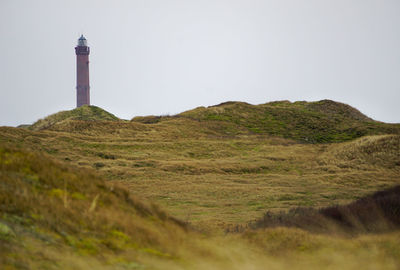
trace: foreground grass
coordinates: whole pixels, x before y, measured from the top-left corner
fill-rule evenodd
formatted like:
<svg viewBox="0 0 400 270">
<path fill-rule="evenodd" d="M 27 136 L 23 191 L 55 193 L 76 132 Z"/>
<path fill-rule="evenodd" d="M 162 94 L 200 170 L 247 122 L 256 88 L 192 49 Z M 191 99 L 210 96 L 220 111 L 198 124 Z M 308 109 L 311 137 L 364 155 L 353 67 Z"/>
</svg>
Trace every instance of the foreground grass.
<svg viewBox="0 0 400 270">
<path fill-rule="evenodd" d="M 169 216 L 154 206 L 146 206 L 130 195 L 128 191 L 120 187 L 108 184 L 88 170 L 71 169 L 44 156 L 6 148 L 0 148 L 0 205 L 1 235 L 2 239 L 1 246 L 3 253 L 2 259 L 4 263 L 13 265 L 18 264 L 24 265 L 25 254 L 36 251 L 23 243 L 27 241 L 39 242 L 43 244 L 68 246 L 79 254 L 87 254 L 92 255 L 114 253 L 130 250 L 134 253 L 148 253 L 172 258 L 174 253 L 171 237 L 178 242 L 180 233 L 186 229 L 185 224 Z"/>
<path fill-rule="evenodd" d="M 1 146 L 0 151 L 0 250 L 0 269 L 267 269 L 360 269 L 397 269 L 400 265 L 400 232 L 385 233 L 378 235 L 338 236 L 316 235 L 297 229 L 266 229 L 225 236 L 200 234 L 153 206 L 147 206 L 129 194 L 126 189 L 107 183 L 90 170 L 73 168 L 62 162 L 54 161 L 47 155 L 37 154 Z"/>
</svg>

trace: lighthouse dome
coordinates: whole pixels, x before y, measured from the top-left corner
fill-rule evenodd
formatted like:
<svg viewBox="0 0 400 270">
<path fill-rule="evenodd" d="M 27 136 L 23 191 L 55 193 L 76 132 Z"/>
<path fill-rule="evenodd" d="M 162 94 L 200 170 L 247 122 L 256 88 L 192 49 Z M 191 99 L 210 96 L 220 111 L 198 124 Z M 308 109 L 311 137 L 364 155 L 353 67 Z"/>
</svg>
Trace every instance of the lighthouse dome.
<svg viewBox="0 0 400 270">
<path fill-rule="evenodd" d="M 87 46 L 87 42 L 86 38 L 82 35 L 81 36 L 78 40 L 78 46 Z"/>
</svg>

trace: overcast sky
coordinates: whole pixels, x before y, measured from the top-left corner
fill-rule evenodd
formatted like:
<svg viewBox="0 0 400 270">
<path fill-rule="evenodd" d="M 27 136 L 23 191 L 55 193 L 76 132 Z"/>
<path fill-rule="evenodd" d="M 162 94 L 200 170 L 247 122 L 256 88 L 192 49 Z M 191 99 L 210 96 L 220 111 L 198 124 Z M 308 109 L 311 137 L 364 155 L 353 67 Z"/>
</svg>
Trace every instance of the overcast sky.
<svg viewBox="0 0 400 270">
<path fill-rule="evenodd" d="M 330 99 L 350 104 L 374 119 L 387 122 L 400 122 L 400 0 L 129 0 L 64 0 L 0 0 L 0 125 L 28 124 L 55 112 L 72 109 L 76 106 L 76 59 L 74 48 L 79 37 L 83 32 L 91 49 L 90 67 L 91 102 L 124 119 L 140 115 L 174 114 L 200 106 L 207 106 L 233 100 L 257 104 L 278 100 L 315 100 Z"/>
</svg>

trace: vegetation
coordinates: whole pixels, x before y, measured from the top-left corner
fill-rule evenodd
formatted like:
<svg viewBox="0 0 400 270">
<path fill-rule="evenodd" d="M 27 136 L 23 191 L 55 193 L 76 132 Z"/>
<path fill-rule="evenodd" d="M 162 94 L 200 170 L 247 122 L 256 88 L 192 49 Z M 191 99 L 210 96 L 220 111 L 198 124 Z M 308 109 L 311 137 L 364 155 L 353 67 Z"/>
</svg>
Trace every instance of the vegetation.
<svg viewBox="0 0 400 270">
<path fill-rule="evenodd" d="M 137 117 L 129 121 L 108 118 L 106 112 L 94 107 L 84 107 L 68 112 L 58 113 L 38 122 L 28 129 L 0 127 L 0 269 L 11 269 L 309 269 L 331 268 L 336 269 L 397 269 L 400 265 L 400 233 L 398 229 L 398 190 L 400 171 L 400 145 L 399 126 L 373 121 L 348 105 L 327 101 L 315 102 L 277 102 L 254 106 L 243 103 L 231 102 L 208 108 L 200 108 L 174 116 Z M 273 115 L 275 120 L 266 121 L 266 115 Z M 382 193 L 372 195 L 375 191 L 387 189 Z M 89 110 L 85 117 L 79 110 Z"/>
<path fill-rule="evenodd" d="M 62 111 L 39 120 L 30 126 L 25 125 L 21 127 L 26 128 L 33 130 L 39 130 L 48 128 L 52 126 L 60 123 L 64 121 L 73 120 L 96 121 L 118 121 L 118 118 L 112 114 L 98 107 L 94 106 L 89 106 L 85 105 L 78 108 L 68 111 Z"/>
<path fill-rule="evenodd" d="M 395 187 L 369 195 L 347 205 L 333 206 L 320 209 L 304 208 L 295 208 L 286 213 L 275 214 L 270 212 L 266 213 L 263 218 L 258 220 L 250 225 L 251 228 L 256 228 L 277 227 L 281 226 L 290 227 L 296 227 L 308 230 L 323 232 L 350 232 L 354 233 L 377 232 L 395 230 L 400 228 L 400 185 Z"/>
<path fill-rule="evenodd" d="M 70 168 L 58 162 L 54 162 L 44 156 L 1 147 L 0 152 L 1 183 L 0 188 L 0 221 L 3 239 L 0 243 L 0 248 L 5 252 L 0 259 L 3 264 L 21 267 L 43 268 L 40 265 L 26 259 L 27 254 L 40 257 L 40 253 L 20 244 L 33 241 L 34 245 L 38 244 L 65 245 L 79 254 L 87 255 L 93 255 L 113 253 L 117 254 L 128 249 L 132 253 L 154 253 L 161 256 L 171 257 L 174 250 L 171 245 L 171 238 L 175 240 L 179 239 L 179 232 L 186 230 L 186 225 L 162 212 L 155 205 L 147 206 L 141 203 L 126 190 L 114 184 L 108 184 L 91 172 L 86 170 Z M 53 260 L 44 258 L 44 267 Z"/>
<path fill-rule="evenodd" d="M 351 106 L 328 100 L 323 100 L 316 102 L 296 102 L 292 103 L 288 101 L 274 102 L 254 106 L 243 102 L 228 102 L 206 108 L 202 107 L 179 114 L 178 117 L 185 117 L 202 121 L 221 121 L 230 123 L 234 126 L 242 127 L 254 133 L 266 134 L 276 136 L 293 139 L 304 142 L 313 143 L 340 142 L 354 139 L 366 135 L 391 133 L 400 134 L 400 125 L 395 125 L 387 124 L 375 121 L 367 117 Z"/>
</svg>

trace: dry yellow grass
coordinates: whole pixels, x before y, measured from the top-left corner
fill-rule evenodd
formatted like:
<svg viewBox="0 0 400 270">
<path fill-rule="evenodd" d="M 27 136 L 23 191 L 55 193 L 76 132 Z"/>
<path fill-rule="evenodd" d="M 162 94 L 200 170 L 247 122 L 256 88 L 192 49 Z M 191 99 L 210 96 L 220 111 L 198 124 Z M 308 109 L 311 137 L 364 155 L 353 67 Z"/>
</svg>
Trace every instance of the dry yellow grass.
<svg viewBox="0 0 400 270">
<path fill-rule="evenodd" d="M 398 143 L 399 135 L 389 135 L 366 137 L 350 142 L 339 144 L 300 144 L 290 140 L 259 135 L 242 134 L 230 137 L 219 137 L 212 133 L 214 127 L 204 126 L 199 122 L 183 119 L 174 119 L 169 121 L 152 124 L 117 122 L 99 122 L 67 121 L 49 131 L 31 132 L 19 129 L 1 128 L 0 132 L 4 141 L 9 141 L 26 149 L 43 151 L 60 160 L 66 161 L 71 165 L 95 169 L 102 175 L 111 181 L 121 183 L 133 193 L 149 201 L 159 204 L 173 215 L 202 228 L 225 228 L 239 224 L 245 224 L 261 216 L 266 210 L 278 211 L 300 206 L 319 207 L 348 202 L 377 190 L 398 184 L 400 173 Z M 374 156 L 367 153 L 374 150 Z"/>
<path fill-rule="evenodd" d="M 321 207 L 349 202 L 368 194 L 400 183 L 400 164 L 399 135 L 380 135 L 360 138 L 350 142 L 330 144 L 307 144 L 250 131 L 245 127 L 222 121 L 202 121 L 182 117 L 168 118 L 140 118 L 132 122 L 120 121 L 83 121 L 70 119 L 52 124 L 50 128 L 39 131 L 0 127 L 0 148 L 16 153 L 14 165 L 3 160 L 0 176 L 3 189 L 0 198 L 9 207 L 0 214 L 0 246 L 7 251 L 0 262 L 12 269 L 158 269 L 275 269 L 396 269 L 400 268 L 399 232 L 356 236 L 316 235 L 299 230 L 282 228 L 247 232 L 235 235 L 223 235 L 223 231 L 258 219 L 267 211 L 285 211 L 298 206 Z M 191 226 L 187 232 L 172 217 L 188 222 Z M 4 215 L 13 204 L 18 211 L 9 218 L 10 214 Z M 123 198 L 138 197 L 132 206 Z M 113 186 L 122 186 L 117 193 L 111 191 Z M 141 216 L 138 211 L 141 207 L 148 214 Z M 44 186 L 35 187 L 37 177 Z M 166 213 L 151 204 L 158 204 Z M 7 233 L 7 227 L 15 234 Z M 11 183 L 20 183 L 20 188 Z M 3 190 L 12 187 L 12 191 Z"/>
</svg>

